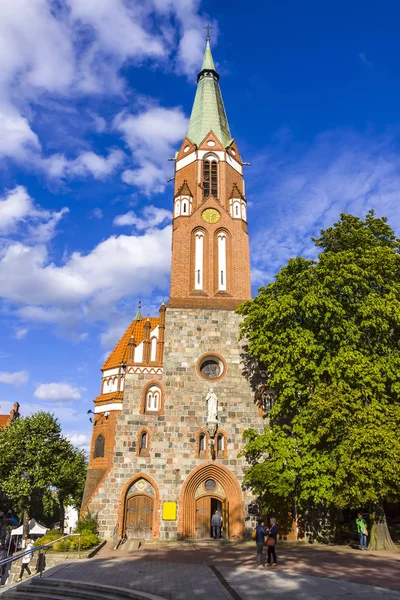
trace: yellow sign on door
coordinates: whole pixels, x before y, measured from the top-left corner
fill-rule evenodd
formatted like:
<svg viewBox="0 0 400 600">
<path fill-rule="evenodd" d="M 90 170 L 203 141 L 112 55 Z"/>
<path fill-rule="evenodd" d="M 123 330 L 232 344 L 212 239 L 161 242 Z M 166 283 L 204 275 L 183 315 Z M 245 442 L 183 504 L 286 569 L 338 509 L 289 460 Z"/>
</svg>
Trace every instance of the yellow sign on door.
<svg viewBox="0 0 400 600">
<path fill-rule="evenodd" d="M 175 502 L 164 502 L 163 505 L 163 509 L 162 516 L 163 520 L 169 520 L 171 521 L 176 520 L 177 516 L 177 503 Z"/>
</svg>

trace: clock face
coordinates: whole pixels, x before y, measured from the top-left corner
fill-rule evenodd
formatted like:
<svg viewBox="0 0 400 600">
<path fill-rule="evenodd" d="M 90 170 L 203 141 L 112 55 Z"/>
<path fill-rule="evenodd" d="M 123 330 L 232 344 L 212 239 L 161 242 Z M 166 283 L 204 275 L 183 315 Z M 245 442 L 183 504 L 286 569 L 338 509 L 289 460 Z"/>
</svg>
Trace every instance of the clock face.
<svg viewBox="0 0 400 600">
<path fill-rule="evenodd" d="M 205 222 L 210 223 L 215 223 L 219 221 L 221 217 L 219 211 L 215 209 L 209 208 L 210 209 L 205 209 L 202 214 L 202 217 Z"/>
</svg>

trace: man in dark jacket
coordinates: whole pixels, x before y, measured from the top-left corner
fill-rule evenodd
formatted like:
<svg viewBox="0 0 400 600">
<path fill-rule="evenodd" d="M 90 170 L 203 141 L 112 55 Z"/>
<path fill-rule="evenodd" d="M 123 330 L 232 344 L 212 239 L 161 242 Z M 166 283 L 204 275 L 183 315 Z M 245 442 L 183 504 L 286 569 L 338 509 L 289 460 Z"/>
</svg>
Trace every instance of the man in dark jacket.
<svg viewBox="0 0 400 600">
<path fill-rule="evenodd" d="M 256 559 L 258 568 L 263 568 L 263 556 L 264 540 L 268 533 L 264 526 L 264 520 L 260 519 L 256 528 L 256 542 L 257 552 Z"/>
<path fill-rule="evenodd" d="M 216 512 L 212 515 L 212 523 L 211 521 L 212 527 L 212 534 L 214 539 L 221 538 L 222 518 L 218 511 L 214 511 Z"/>
</svg>

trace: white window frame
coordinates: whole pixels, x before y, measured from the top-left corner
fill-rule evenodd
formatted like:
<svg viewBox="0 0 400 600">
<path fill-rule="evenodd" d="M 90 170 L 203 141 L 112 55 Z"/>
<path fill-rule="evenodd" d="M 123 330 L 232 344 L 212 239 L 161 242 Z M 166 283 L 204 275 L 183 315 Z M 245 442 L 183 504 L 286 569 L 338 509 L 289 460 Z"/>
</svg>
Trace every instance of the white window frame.
<svg viewBox="0 0 400 600">
<path fill-rule="evenodd" d="M 194 285 L 194 290 L 203 290 L 203 275 L 204 253 L 204 231 L 195 231 L 195 262 Z"/>
<path fill-rule="evenodd" d="M 226 291 L 227 289 L 227 236 L 225 232 L 221 232 L 217 234 L 218 246 L 218 291 Z"/>
<path fill-rule="evenodd" d="M 161 395 L 161 391 L 159 387 L 154 385 L 149 388 L 146 393 L 146 412 L 155 412 L 159 411 L 160 405 Z"/>
</svg>

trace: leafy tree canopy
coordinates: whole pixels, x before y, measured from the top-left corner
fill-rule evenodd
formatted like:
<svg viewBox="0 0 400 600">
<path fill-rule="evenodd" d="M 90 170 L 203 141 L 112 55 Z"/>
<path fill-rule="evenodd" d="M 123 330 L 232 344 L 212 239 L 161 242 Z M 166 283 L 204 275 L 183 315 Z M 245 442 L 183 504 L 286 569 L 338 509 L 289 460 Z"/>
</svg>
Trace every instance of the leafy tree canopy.
<svg viewBox="0 0 400 600">
<path fill-rule="evenodd" d="M 25 527 L 30 516 L 37 516 L 39 501 L 46 508 L 51 509 L 55 494 L 59 505 L 61 519 L 63 520 L 63 506 L 66 501 L 78 506 L 82 495 L 86 472 L 86 460 L 84 453 L 74 448 L 70 442 L 62 436 L 60 425 L 53 415 L 45 412 L 39 412 L 31 416 L 14 420 L 6 427 L 0 430 L 0 476 L 1 488 L 11 500 L 16 511 L 25 514 L 24 523 Z"/>
<path fill-rule="evenodd" d="M 400 485 L 400 439 L 397 433 L 400 429 L 400 265 L 399 242 L 385 218 L 378 218 L 371 210 L 364 219 L 343 213 L 339 221 L 312 240 L 320 251 L 318 260 L 292 259 L 279 272 L 273 282 L 260 289 L 257 297 L 239 307 L 238 312 L 244 316 L 241 335 L 247 339 L 249 353 L 259 361 L 265 370 L 267 378 L 258 393 L 267 387 L 274 391 L 274 403 L 268 416 L 270 425 L 260 437 L 251 431 L 247 432 L 248 443 L 244 452 L 252 465 L 246 476 L 247 482 L 270 503 L 293 497 L 302 507 L 307 504 L 355 507 L 381 504 L 385 499 L 398 500 Z"/>
</svg>

